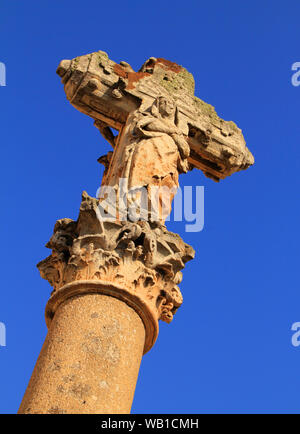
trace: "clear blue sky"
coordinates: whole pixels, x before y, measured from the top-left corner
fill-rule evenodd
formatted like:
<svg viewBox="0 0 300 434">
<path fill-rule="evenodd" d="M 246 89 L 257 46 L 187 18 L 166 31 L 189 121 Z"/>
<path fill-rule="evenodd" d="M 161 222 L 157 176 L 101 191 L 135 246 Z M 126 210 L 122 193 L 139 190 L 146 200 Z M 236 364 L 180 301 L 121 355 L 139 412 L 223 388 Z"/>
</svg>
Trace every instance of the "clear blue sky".
<svg viewBox="0 0 300 434">
<path fill-rule="evenodd" d="M 161 323 L 160 335 L 154 348 L 143 359 L 132 411 L 136 413 L 300 412 L 300 349 L 291 345 L 291 324 L 300 320 L 299 271 L 299 204 L 300 88 L 291 85 L 291 65 L 300 60 L 299 38 L 300 3 L 294 0 L 213 1 L 98 1 L 0 0 L 0 60 L 7 66 L 7 87 L 0 87 L 1 163 L 2 202 L 0 319 L 7 327 L 7 347 L 0 347 L 0 413 L 15 413 L 18 408 L 46 334 L 44 308 L 50 292 L 50 285 L 40 277 L 35 264 L 51 252 L 43 246 L 51 235 L 56 219 L 66 217 L 77 219 L 82 190 L 94 196 L 103 172 L 96 160 L 109 149 L 89 119 L 74 109 L 66 100 L 60 80 L 55 71 L 60 60 L 104 49 L 114 61 L 127 60 L 136 70 L 149 56 L 163 57 L 183 65 L 195 76 L 197 96 L 215 106 L 219 115 L 238 124 L 256 160 L 255 166 L 216 184 L 198 171 L 191 172 L 181 180 L 184 185 L 205 185 L 205 227 L 201 233 L 184 233 L 184 223 L 169 223 L 169 229 L 177 232 L 197 250 L 196 259 L 187 265 L 181 287 L 185 302 L 170 325 Z"/>
</svg>

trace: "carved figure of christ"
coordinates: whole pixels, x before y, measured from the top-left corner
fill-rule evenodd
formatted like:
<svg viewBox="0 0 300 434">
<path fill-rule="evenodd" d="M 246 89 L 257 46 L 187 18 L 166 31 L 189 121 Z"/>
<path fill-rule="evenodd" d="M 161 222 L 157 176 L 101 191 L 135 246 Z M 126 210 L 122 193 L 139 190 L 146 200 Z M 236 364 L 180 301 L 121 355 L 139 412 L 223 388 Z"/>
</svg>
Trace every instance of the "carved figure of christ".
<svg viewBox="0 0 300 434">
<path fill-rule="evenodd" d="M 126 123 L 116 140 L 106 126 L 102 125 L 100 130 L 103 136 L 116 146 L 103 181 L 103 185 L 113 187 L 118 191 L 119 182 L 121 178 L 126 180 L 128 190 L 132 190 L 128 197 L 129 204 L 140 200 L 140 189 L 145 188 L 148 193 L 148 207 L 152 209 L 152 217 L 157 215 L 159 220 L 163 222 L 170 212 L 172 201 L 178 187 L 178 174 L 188 170 L 189 147 L 185 137 L 176 124 L 176 106 L 172 100 L 164 97 L 158 97 L 150 107 L 144 111 L 137 110 L 129 115 Z"/>
</svg>

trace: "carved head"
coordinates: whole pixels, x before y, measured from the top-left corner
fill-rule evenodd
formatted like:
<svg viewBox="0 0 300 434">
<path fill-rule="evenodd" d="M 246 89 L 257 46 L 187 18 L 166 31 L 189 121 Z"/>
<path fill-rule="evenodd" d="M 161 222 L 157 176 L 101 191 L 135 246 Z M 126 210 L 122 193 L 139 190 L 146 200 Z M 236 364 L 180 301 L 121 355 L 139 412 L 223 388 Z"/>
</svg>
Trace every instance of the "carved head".
<svg viewBox="0 0 300 434">
<path fill-rule="evenodd" d="M 160 96 L 154 100 L 153 104 L 151 108 L 151 112 L 153 116 L 158 117 L 167 118 L 173 120 L 175 123 L 177 109 L 175 104 L 173 100 L 171 98 L 167 98 L 163 96 Z"/>
<path fill-rule="evenodd" d="M 162 117 L 165 117 L 174 119 L 175 115 L 176 107 L 172 100 L 162 96 L 158 98 L 158 110 Z"/>
</svg>

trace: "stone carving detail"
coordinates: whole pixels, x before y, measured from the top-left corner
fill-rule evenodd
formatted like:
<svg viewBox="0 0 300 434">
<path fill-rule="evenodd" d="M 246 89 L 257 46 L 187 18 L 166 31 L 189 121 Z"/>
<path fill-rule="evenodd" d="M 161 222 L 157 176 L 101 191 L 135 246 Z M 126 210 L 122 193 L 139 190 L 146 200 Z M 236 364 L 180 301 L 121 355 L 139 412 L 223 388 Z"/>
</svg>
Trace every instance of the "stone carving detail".
<svg viewBox="0 0 300 434">
<path fill-rule="evenodd" d="M 178 121 L 178 117 L 176 105 L 170 98 L 160 97 L 155 99 L 152 105 L 145 111 L 136 110 L 130 115 L 120 136 L 114 158 L 115 167 L 111 168 L 105 183 L 112 185 L 117 184 L 119 178 L 129 178 L 128 185 L 129 188 L 149 185 L 155 179 L 163 179 L 167 177 L 172 177 L 174 185 L 178 186 L 178 173 L 188 172 L 188 163 L 187 159 L 190 153 L 190 149 L 188 144 L 187 139 L 177 125 Z M 117 163 L 122 163 L 121 168 Z"/>
<path fill-rule="evenodd" d="M 151 199 L 151 188 L 155 186 L 160 192 L 159 202 L 155 206 L 159 208 L 154 211 L 154 205 L 149 199 L 149 205 L 163 223 L 171 211 L 171 204 L 178 187 L 178 174 L 187 172 L 189 167 L 188 158 L 190 150 L 186 137 L 178 126 L 178 110 L 172 99 L 161 96 L 156 98 L 151 106 L 146 111 L 136 110 L 129 115 L 126 123 L 121 133 L 115 138 L 109 127 L 98 121 L 95 123 L 106 140 L 115 146 L 114 154 L 100 157 L 98 161 L 105 165 L 105 170 L 102 185 L 114 187 L 117 193 L 120 178 L 127 180 L 127 186 L 128 190 L 138 189 L 145 186 L 148 192 L 147 196 Z M 131 202 L 136 201 L 136 195 L 131 198 Z"/>
<path fill-rule="evenodd" d="M 178 187 L 178 175 L 194 168 L 202 170 L 205 175 L 217 181 L 236 172 L 247 168 L 254 163 L 254 158 L 246 146 L 241 130 L 232 122 L 226 122 L 219 118 L 213 107 L 194 96 L 194 77 L 183 67 L 161 58 L 149 58 L 136 73 L 127 62 L 114 63 L 105 52 L 101 51 L 69 60 L 63 60 L 56 71 L 61 78 L 67 98 L 75 108 L 91 117 L 102 135 L 111 145 L 114 150 L 97 159 L 105 168 L 99 200 L 90 197 L 84 192 L 77 222 L 66 218 L 56 222 L 53 235 L 47 245 L 53 253 L 37 265 L 42 275 L 55 288 L 46 308 L 46 318 L 51 320 L 60 302 L 71 296 L 79 295 L 91 291 L 109 294 L 126 302 L 138 312 L 144 323 L 146 332 L 145 349 L 151 348 L 158 332 L 158 318 L 169 323 L 183 300 L 178 285 L 183 277 L 181 272 L 186 262 L 194 257 L 194 251 L 176 234 L 169 232 L 163 224 L 171 209 L 171 203 Z M 110 220 L 101 218 L 104 210 L 114 216 Z M 111 128 L 119 131 L 116 136 Z"/>
<path fill-rule="evenodd" d="M 122 61 L 118 64 L 109 58 L 106 52 L 99 51 L 67 60 L 61 61 L 56 72 L 62 79 L 67 98 L 75 108 L 93 118 L 97 127 L 114 148 L 114 139 L 107 129 L 108 126 L 116 129 L 122 133 L 129 116 L 138 109 L 143 113 L 148 110 L 159 97 L 164 97 L 169 101 L 176 101 L 176 118 L 177 127 L 184 136 L 190 147 L 190 153 L 186 156 L 184 140 L 176 140 L 177 144 L 182 143 L 184 148 L 179 150 L 184 158 L 188 157 L 189 169 L 198 168 L 207 176 L 218 181 L 236 172 L 246 169 L 254 163 L 254 158 L 246 146 L 242 131 L 231 121 L 225 121 L 218 116 L 213 106 L 206 103 L 194 95 L 194 77 L 183 67 L 166 59 L 152 57 L 143 64 L 139 71 L 135 72 L 127 62 Z M 180 170 L 186 170 L 186 164 Z M 160 117 L 152 113 L 156 119 Z"/>
<path fill-rule="evenodd" d="M 53 287 L 55 293 L 69 283 L 79 281 L 98 281 L 120 285 L 129 293 L 143 300 L 156 318 L 168 322 L 172 321 L 174 313 L 182 303 L 182 296 L 178 286 L 182 278 L 181 270 L 187 261 L 194 257 L 194 250 L 182 241 L 179 235 L 169 232 L 164 226 L 159 223 L 143 221 L 131 222 L 114 222 L 102 221 L 98 217 L 99 201 L 83 193 L 82 201 L 78 220 L 64 219 L 58 220 L 55 225 L 53 234 L 46 246 L 52 250 L 52 254 L 38 264 L 39 269 L 42 277 L 48 280 Z"/>
</svg>

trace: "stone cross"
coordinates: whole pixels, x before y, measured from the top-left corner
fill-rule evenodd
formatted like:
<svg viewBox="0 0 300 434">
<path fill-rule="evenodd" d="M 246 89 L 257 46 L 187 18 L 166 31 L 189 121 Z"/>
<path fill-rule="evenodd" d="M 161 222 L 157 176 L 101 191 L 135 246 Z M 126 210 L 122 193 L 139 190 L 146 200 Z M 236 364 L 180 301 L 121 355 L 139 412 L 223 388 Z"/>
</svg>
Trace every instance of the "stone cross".
<svg viewBox="0 0 300 434">
<path fill-rule="evenodd" d="M 130 65 L 123 61 L 118 64 L 111 60 L 104 51 L 94 53 L 76 58 L 72 60 L 63 60 L 56 71 L 62 79 L 68 99 L 75 108 L 93 118 L 96 125 L 104 136 L 114 147 L 116 141 L 108 127 L 121 131 L 131 122 L 132 113 L 149 114 L 158 119 L 160 110 L 158 100 L 167 100 L 176 107 L 175 123 L 177 128 L 173 134 L 177 137 L 181 135 L 185 138 L 190 148 L 189 156 L 185 146 L 179 138 L 177 145 L 183 160 L 187 157 L 189 169 L 196 168 L 201 169 L 206 176 L 218 181 L 236 172 L 247 168 L 254 163 L 253 156 L 247 148 L 241 130 L 231 121 L 227 122 L 218 117 L 213 107 L 194 96 L 194 80 L 192 75 L 183 67 L 164 59 L 152 57 L 145 62 L 138 72 L 134 72 Z M 166 118 L 172 118 L 170 113 Z M 183 167 L 178 170 L 185 171 Z"/>
<path fill-rule="evenodd" d="M 67 98 L 75 108 L 91 117 L 104 138 L 112 145 L 113 150 L 97 160 L 105 166 L 102 182 L 102 195 L 94 199 L 83 192 L 78 220 L 62 219 L 56 222 L 53 235 L 46 246 L 52 250 L 52 254 L 38 264 L 41 276 L 49 281 L 54 290 L 46 306 L 46 320 L 49 330 L 47 338 L 21 406 L 20 413 L 128 413 L 130 409 L 142 354 L 150 350 L 158 336 L 158 320 L 170 322 L 183 301 L 179 288 L 185 263 L 194 257 L 194 250 L 177 235 L 167 230 L 164 224 L 177 188 L 179 174 L 197 168 L 216 182 L 253 164 L 254 160 L 246 145 L 240 129 L 232 122 L 226 122 L 218 117 L 213 107 L 194 96 L 194 78 L 186 69 L 165 59 L 152 57 L 136 72 L 124 60 L 118 64 L 111 60 L 105 52 L 99 52 L 60 62 L 57 72 L 62 79 Z M 132 211 L 145 190 L 148 200 L 134 215 Z M 125 197 L 127 205 L 124 213 L 121 204 L 121 182 L 126 180 Z M 117 199 L 116 212 L 112 218 L 104 218 L 113 206 L 112 197 Z M 111 129 L 119 131 L 116 136 Z"/>
</svg>

